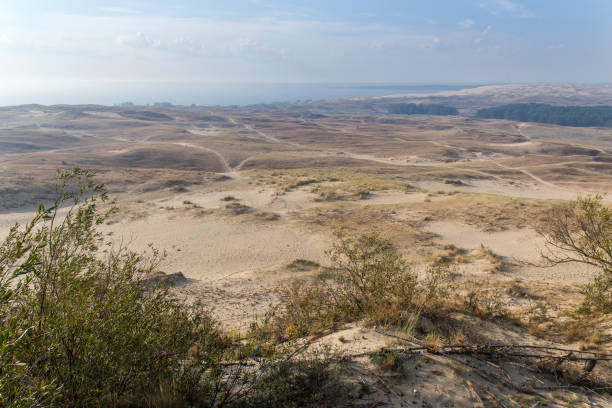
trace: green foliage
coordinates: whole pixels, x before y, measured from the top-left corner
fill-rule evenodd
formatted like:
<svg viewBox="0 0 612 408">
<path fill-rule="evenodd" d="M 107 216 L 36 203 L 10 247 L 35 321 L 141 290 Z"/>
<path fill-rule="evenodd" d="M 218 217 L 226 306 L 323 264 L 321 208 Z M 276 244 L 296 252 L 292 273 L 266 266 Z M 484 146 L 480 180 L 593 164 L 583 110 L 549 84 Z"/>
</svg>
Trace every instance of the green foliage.
<svg viewBox="0 0 612 408">
<path fill-rule="evenodd" d="M 377 351 L 370 354 L 371 361 L 379 367 L 384 370 L 398 372 L 402 371 L 405 358 L 402 351 L 393 349 L 387 349 L 383 348 L 383 349 Z"/>
<path fill-rule="evenodd" d="M 373 318 L 391 308 L 405 309 L 411 307 L 417 282 L 416 275 L 409 267 L 406 261 L 390 241 L 382 239 L 377 234 L 366 234 L 356 238 L 339 235 L 339 240 L 330 252 L 330 257 L 337 270 L 335 296 L 339 303 L 350 306 L 351 314 Z"/>
<path fill-rule="evenodd" d="M 555 106 L 544 104 L 530 103 L 528 104 L 511 104 L 488 108 L 478 110 L 476 114 L 477 118 L 489 118 L 506 119 L 524 122 L 530 122 L 551 123 L 566 126 L 593 126 L 612 127 L 612 106 Z"/>
<path fill-rule="evenodd" d="M 375 234 L 367 234 L 357 237 L 349 237 L 339 234 L 337 242 L 329 253 L 334 267 L 314 282 L 296 281 L 285 289 L 282 303 L 269 317 L 265 324 L 258 326 L 258 330 L 268 330 L 262 335 L 274 337 L 278 340 L 325 332 L 345 323 L 364 319 L 373 323 L 395 325 L 406 325 L 425 309 L 432 311 L 440 304 L 440 300 L 445 292 L 445 282 L 449 275 L 448 270 L 442 266 L 429 268 L 424 279 L 420 280 L 393 244 Z"/>
<path fill-rule="evenodd" d="M 388 112 L 392 114 L 403 114 L 412 115 L 416 114 L 437 115 L 458 115 L 458 111 L 455 107 L 451 107 L 443 105 L 435 104 L 425 104 L 403 103 L 399 103 L 388 106 Z"/>
<path fill-rule="evenodd" d="M 76 169 L 58 174 L 57 199 L 50 208 L 41 205 L 32 221 L 26 225 L 13 227 L 0 250 L 0 406 L 11 408 L 50 407 L 193 407 L 332 406 L 342 397 L 339 367 L 327 353 L 293 359 L 292 342 L 280 348 L 276 342 L 262 341 L 257 333 L 241 342 L 224 335 L 208 309 L 196 304 L 186 304 L 176 299 L 163 284 L 153 285 L 148 277 L 156 275 L 161 254 L 155 250 L 148 256 L 113 246 L 109 237 L 100 233 L 98 227 L 114 209 L 103 187 L 92 183 L 92 173 Z"/>
<path fill-rule="evenodd" d="M 155 250 L 150 257 L 111 246 L 109 239 L 96 229 L 113 209 L 102 186 L 93 184 L 91 173 L 77 169 L 58 174 L 58 198 L 49 209 L 41 205 L 33 220 L 23 227 L 15 225 L 0 248 L 0 297 L 2 313 L 0 332 L 0 405 L 8 407 L 36 406 L 143 406 L 147 396 L 156 392 L 162 384 L 169 384 L 189 401 L 209 400 L 224 374 L 219 368 L 220 361 L 234 351 L 223 336 L 208 311 L 198 306 L 187 306 L 174 299 L 163 286 L 145 287 L 141 280 L 154 271 L 161 255 Z"/>
<path fill-rule="evenodd" d="M 553 265 L 572 262 L 582 263 L 595 267 L 599 272 L 591 284 L 587 285 L 584 292 L 586 296 L 583 307 L 585 311 L 594 309 L 604 313 L 612 313 L 612 209 L 608 208 L 603 205 L 601 196 L 593 196 L 578 199 L 566 205 L 555 207 L 550 213 L 545 224 L 538 230 L 546 238 L 546 249 L 542 254 L 547 263 Z"/>
</svg>

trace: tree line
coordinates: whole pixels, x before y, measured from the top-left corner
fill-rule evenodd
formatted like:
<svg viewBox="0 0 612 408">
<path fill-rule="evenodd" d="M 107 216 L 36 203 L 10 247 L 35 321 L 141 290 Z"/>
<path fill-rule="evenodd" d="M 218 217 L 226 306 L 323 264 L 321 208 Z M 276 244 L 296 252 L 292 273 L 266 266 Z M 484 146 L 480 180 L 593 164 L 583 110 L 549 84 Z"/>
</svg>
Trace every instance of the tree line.
<svg viewBox="0 0 612 408">
<path fill-rule="evenodd" d="M 487 118 L 506 119 L 524 122 L 533 122 L 557 124 L 564 126 L 572 126 L 585 127 L 589 126 L 612 127 L 612 106 L 554 106 L 546 104 L 529 103 L 527 104 L 510 104 L 477 110 L 476 117 L 481 118 Z"/>
<path fill-rule="evenodd" d="M 392 114 L 406 114 L 411 115 L 416 114 L 439 115 L 458 115 L 458 111 L 457 108 L 438 104 L 426 104 L 404 103 L 399 103 L 388 106 L 388 112 Z"/>
</svg>

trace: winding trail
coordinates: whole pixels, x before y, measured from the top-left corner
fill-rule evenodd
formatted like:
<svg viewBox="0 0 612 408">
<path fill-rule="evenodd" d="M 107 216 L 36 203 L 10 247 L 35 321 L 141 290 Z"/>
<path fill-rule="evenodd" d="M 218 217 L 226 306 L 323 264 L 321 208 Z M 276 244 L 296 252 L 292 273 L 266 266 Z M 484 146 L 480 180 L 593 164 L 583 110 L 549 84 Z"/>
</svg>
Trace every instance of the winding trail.
<svg viewBox="0 0 612 408">
<path fill-rule="evenodd" d="M 546 181 L 535 175 L 529 171 L 525 169 L 521 168 L 510 167 L 502 164 L 494 160 L 490 160 L 492 163 L 501 168 L 508 170 L 519 171 L 541 184 L 554 189 L 565 189 L 561 187 Z"/>
<path fill-rule="evenodd" d="M 522 127 L 526 126 L 526 124 L 525 123 L 521 123 L 517 125 L 516 124 L 517 131 L 518 129 L 518 134 L 523 137 L 527 139 L 527 141 L 531 141 L 532 140 L 530 136 L 522 133 Z"/>
<path fill-rule="evenodd" d="M 188 147 L 206 151 L 215 155 L 220 161 L 224 168 L 224 173 L 231 173 L 234 171 L 225 158 L 218 152 L 214 150 L 200 146 L 189 143 L 183 142 L 174 142 L 173 144 L 185 147 Z"/>
</svg>

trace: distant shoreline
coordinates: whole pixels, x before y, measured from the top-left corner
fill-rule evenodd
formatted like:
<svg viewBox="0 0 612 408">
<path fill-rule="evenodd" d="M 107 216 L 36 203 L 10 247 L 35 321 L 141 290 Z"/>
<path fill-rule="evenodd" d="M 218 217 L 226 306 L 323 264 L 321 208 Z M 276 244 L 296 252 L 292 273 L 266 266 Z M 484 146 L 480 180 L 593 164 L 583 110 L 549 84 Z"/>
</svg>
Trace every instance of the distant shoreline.
<svg viewBox="0 0 612 408">
<path fill-rule="evenodd" d="M 155 102 L 166 101 L 176 105 L 189 106 L 193 104 L 200 106 L 239 106 L 333 99 L 380 97 L 396 94 L 435 94 L 476 88 L 492 84 L 449 84 L 439 83 L 435 84 L 395 83 L 260 83 L 228 84 L 180 83 L 150 83 L 127 82 L 114 84 L 88 84 L 82 87 L 75 86 L 49 91 L 24 91 L 16 95 L 6 94 L 0 96 L 0 106 L 13 106 L 34 104 L 45 105 L 77 105 L 92 104 L 106 106 L 111 106 L 126 102 L 131 102 L 139 106 L 153 105 Z"/>
</svg>

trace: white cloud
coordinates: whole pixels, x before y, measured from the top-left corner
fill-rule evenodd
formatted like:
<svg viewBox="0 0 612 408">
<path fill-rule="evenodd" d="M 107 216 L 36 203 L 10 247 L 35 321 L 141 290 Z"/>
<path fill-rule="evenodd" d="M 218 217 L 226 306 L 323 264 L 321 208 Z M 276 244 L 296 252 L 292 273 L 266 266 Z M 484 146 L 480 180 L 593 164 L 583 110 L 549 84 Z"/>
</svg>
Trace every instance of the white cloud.
<svg viewBox="0 0 612 408">
<path fill-rule="evenodd" d="M 481 5 L 479 6 L 488 10 L 490 14 L 497 16 L 498 15 L 505 14 L 516 17 L 521 18 L 530 18 L 535 17 L 535 13 L 522 4 L 514 1 L 508 0 L 497 0 L 479 4 Z"/>
<path fill-rule="evenodd" d="M 475 21 L 471 19 L 467 19 L 457 22 L 457 25 L 462 29 L 468 29 L 475 24 Z"/>
<path fill-rule="evenodd" d="M 137 33 L 118 35 L 117 40 L 120 45 L 137 48 L 144 48 L 158 46 L 159 44 L 146 35 L 141 32 L 135 32 Z"/>
<path fill-rule="evenodd" d="M 123 7 L 118 7 L 110 6 L 108 7 L 104 7 L 100 8 L 100 12 L 101 11 L 108 13 L 125 15 L 138 14 L 139 12 L 140 11 L 134 9 Z"/>
<path fill-rule="evenodd" d="M 389 70 L 389 66 L 400 66 L 405 56 L 434 46 L 439 39 L 432 41 L 433 33 L 415 31 L 411 28 L 386 25 L 379 22 L 366 24 L 341 21 L 323 21 L 289 18 L 246 19 L 191 17 L 173 17 L 150 15 L 106 15 L 96 16 L 61 14 L 45 14 L 35 28 L 16 28 L 0 33 L 19 41 L 19 52 L 12 50 L 6 56 L 7 63 L 0 64 L 0 77 L 19 79 L 41 76 L 61 81 L 65 78 L 88 79 L 212 81 L 306 81 L 363 80 L 368 76 L 376 77 Z M 375 68 L 369 61 L 374 61 L 378 61 Z"/>
<path fill-rule="evenodd" d="M 474 39 L 474 43 L 476 44 L 480 44 L 483 40 L 490 32 L 493 28 L 491 25 L 489 25 L 481 32 L 480 36 Z"/>
<path fill-rule="evenodd" d="M 12 45 L 13 43 L 13 41 L 5 34 L 0 34 L 0 45 Z"/>
</svg>

